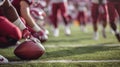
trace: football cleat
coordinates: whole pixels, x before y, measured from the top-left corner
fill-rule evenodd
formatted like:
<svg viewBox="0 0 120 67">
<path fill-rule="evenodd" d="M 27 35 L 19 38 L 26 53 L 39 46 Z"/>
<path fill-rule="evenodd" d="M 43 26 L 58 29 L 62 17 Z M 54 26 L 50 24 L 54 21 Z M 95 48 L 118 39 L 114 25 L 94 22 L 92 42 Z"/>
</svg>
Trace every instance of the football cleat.
<svg viewBox="0 0 120 67">
<path fill-rule="evenodd" d="M 98 40 L 99 38 L 99 33 L 98 32 L 94 32 L 93 38 L 94 40 Z"/>
<path fill-rule="evenodd" d="M 4 57 L 1 55 L 0 56 L 0 63 L 8 63 L 8 60 Z"/>
<path fill-rule="evenodd" d="M 87 32 L 88 32 L 86 27 L 82 25 L 80 27 L 81 31 L 86 33 Z"/>
<path fill-rule="evenodd" d="M 70 35 L 71 33 L 70 27 L 69 26 L 65 26 L 65 33 L 66 35 Z"/>
<path fill-rule="evenodd" d="M 55 28 L 57 29 L 53 29 L 53 36 L 58 37 L 59 35 L 59 29 Z"/>
<path fill-rule="evenodd" d="M 120 42 L 120 34 L 119 33 L 114 35 L 116 36 L 116 37 L 119 42 Z"/>
<path fill-rule="evenodd" d="M 107 37 L 105 31 L 105 29 L 103 29 L 102 31 L 102 35 L 105 39 Z"/>
</svg>

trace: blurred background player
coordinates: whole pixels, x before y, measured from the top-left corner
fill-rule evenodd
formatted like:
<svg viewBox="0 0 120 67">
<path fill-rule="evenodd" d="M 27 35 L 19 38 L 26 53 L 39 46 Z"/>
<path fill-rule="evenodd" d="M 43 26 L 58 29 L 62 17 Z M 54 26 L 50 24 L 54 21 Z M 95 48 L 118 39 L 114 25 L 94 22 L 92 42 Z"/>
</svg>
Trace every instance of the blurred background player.
<svg viewBox="0 0 120 67">
<path fill-rule="evenodd" d="M 39 26 L 39 27 L 43 29 L 48 36 L 49 32 L 46 28 L 45 26 L 47 25 L 47 21 L 46 20 L 47 16 L 45 11 L 44 11 L 46 4 L 47 3 L 43 0 L 35 0 L 34 2 L 30 7 L 30 12 L 32 16 L 36 22 Z"/>
<path fill-rule="evenodd" d="M 53 23 L 51 23 L 53 26 L 53 34 L 56 38 L 57 37 L 59 36 L 59 32 L 58 25 L 59 27 L 58 20 L 58 14 L 61 15 L 65 25 L 65 33 L 66 35 L 70 35 L 71 33 L 69 22 L 69 20 L 67 12 L 68 3 L 67 0 L 46 0 L 47 4 L 51 3 L 51 22 Z"/>
<path fill-rule="evenodd" d="M 99 39 L 98 26 L 100 23 L 97 23 L 101 21 L 102 23 L 101 22 L 102 26 L 102 33 L 104 38 L 106 38 L 105 30 L 107 23 L 107 18 L 108 20 L 107 15 L 107 1 L 105 0 L 91 0 L 92 4 L 91 13 L 92 11 L 91 15 L 92 14 L 93 28 L 94 34 L 93 36 L 94 40 L 98 40 Z"/>
<path fill-rule="evenodd" d="M 22 17 L 23 20 L 26 24 L 28 28 L 31 32 L 34 37 L 38 38 L 41 42 L 45 42 L 48 38 L 47 34 L 43 31 L 45 30 L 43 30 L 38 26 L 33 18 L 30 13 L 30 7 L 33 3 L 34 0 L 12 0 L 12 2 L 11 0 L 12 4 L 16 9 L 20 17 Z"/>
<path fill-rule="evenodd" d="M 87 32 L 86 26 L 87 22 L 87 14 L 86 16 L 87 12 L 88 4 L 87 5 L 87 0 L 76 0 L 75 3 L 76 1 L 75 5 L 78 12 L 77 14 L 77 18 L 76 16 L 78 23 L 79 21 L 79 25 L 82 32 Z"/>
<path fill-rule="evenodd" d="M 68 0 L 68 6 L 67 11 L 68 13 L 69 23 L 72 24 L 76 18 L 77 12 L 76 7 L 75 9 L 74 1 L 72 0 Z"/>
<path fill-rule="evenodd" d="M 120 18 L 120 0 L 107 0 L 108 4 L 107 3 L 108 7 L 109 19 L 110 25 L 113 30 L 118 41 L 120 42 L 120 35 L 119 30 L 115 21 L 116 17 L 116 11 L 118 15 Z M 119 24 L 120 24 L 120 23 L 119 22 Z M 118 26 L 119 26 L 119 25 L 118 24 Z"/>
<path fill-rule="evenodd" d="M 24 24 L 20 19 L 15 9 L 11 4 L 9 1 L 10 0 L 0 0 L 0 48 L 6 48 L 10 46 L 16 45 L 17 41 L 19 41 L 22 37 L 25 38 L 26 38 L 30 36 L 30 32 L 29 32 Z M 5 63 L 9 61 L 4 57 L 1 55 L 0 56 L 0 63 Z"/>
<path fill-rule="evenodd" d="M 34 3 L 31 5 L 35 5 L 33 6 L 40 9 L 44 9 L 45 8 L 47 4 L 45 0 L 34 0 Z"/>
</svg>

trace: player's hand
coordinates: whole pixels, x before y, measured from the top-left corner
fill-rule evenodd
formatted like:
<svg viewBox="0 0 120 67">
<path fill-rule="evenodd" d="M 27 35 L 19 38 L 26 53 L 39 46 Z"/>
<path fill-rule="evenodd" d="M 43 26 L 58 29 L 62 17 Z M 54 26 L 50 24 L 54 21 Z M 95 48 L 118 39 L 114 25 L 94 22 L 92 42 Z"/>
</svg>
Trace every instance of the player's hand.
<svg viewBox="0 0 120 67">
<path fill-rule="evenodd" d="M 26 39 L 30 38 L 31 36 L 31 34 L 27 28 L 23 30 L 22 33 L 22 37 Z"/>
<path fill-rule="evenodd" d="M 33 36 L 39 39 L 42 43 L 46 41 L 48 38 L 47 34 L 43 31 L 39 31 L 39 32 L 34 33 Z"/>
</svg>

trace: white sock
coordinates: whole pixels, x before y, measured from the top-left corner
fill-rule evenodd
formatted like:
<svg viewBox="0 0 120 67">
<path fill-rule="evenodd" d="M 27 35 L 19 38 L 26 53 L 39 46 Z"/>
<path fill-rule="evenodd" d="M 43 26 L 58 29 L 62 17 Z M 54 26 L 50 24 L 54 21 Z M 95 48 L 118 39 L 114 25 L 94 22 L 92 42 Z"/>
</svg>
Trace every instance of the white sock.
<svg viewBox="0 0 120 67">
<path fill-rule="evenodd" d="M 19 17 L 18 19 L 13 22 L 13 24 L 14 24 L 21 30 L 23 30 L 27 27 L 25 25 Z"/>
</svg>

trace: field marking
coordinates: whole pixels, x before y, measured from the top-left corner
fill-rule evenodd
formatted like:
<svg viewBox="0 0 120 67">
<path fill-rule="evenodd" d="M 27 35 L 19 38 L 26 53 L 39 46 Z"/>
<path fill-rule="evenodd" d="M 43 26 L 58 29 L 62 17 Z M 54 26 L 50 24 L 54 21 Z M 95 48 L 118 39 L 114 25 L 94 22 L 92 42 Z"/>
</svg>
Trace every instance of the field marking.
<svg viewBox="0 0 120 67">
<path fill-rule="evenodd" d="M 116 46 L 120 46 L 120 44 L 114 44 L 104 45 L 100 44 L 102 45 L 88 45 L 82 44 L 84 45 L 80 44 L 78 45 L 44 45 L 44 47 L 51 48 L 64 47 L 84 47 L 91 46 L 95 47 L 102 46 L 112 47 Z"/>
<path fill-rule="evenodd" d="M 30 63 L 84 63 L 82 62 L 90 63 L 94 63 L 107 62 L 107 63 L 112 62 L 120 62 L 120 60 L 49 60 L 43 61 L 45 60 L 41 61 L 43 60 L 34 60 L 30 61 L 13 61 L 6 63 L 9 64 L 17 64 Z"/>
<path fill-rule="evenodd" d="M 120 62 L 120 60 L 34 60 L 30 61 L 11 61 L 8 63 L 4 63 L 7 64 L 17 64 L 30 63 L 80 63 L 84 62 L 89 63 L 94 63 L 107 62 L 107 63 L 112 62 Z M 103 45 L 105 44 L 101 45 L 103 44 L 99 45 L 90 45 L 82 44 L 84 45 L 80 44 L 78 45 L 44 45 L 44 47 L 52 48 L 61 47 L 83 47 L 92 46 L 96 47 L 101 46 L 105 46 L 109 47 L 114 46 L 120 46 L 120 44 L 115 44 Z"/>
</svg>

